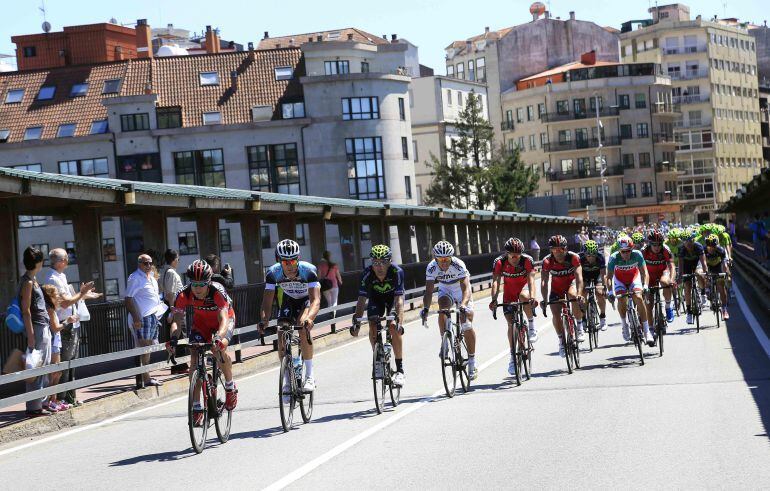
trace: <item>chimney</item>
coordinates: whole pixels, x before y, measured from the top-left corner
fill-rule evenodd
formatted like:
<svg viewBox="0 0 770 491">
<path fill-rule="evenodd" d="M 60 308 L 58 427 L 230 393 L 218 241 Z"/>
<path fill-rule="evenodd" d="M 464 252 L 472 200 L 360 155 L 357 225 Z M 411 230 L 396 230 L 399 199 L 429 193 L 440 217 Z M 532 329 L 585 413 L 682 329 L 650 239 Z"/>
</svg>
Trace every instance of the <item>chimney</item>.
<svg viewBox="0 0 770 491">
<path fill-rule="evenodd" d="M 124 60 L 123 49 L 123 47 L 121 46 L 116 46 L 115 49 L 115 60 L 121 61 L 119 60 Z"/>
<path fill-rule="evenodd" d="M 322 42 L 323 40 L 323 35 L 317 35 L 317 39 L 316 37 L 317 42 Z"/>
<path fill-rule="evenodd" d="M 387 36 L 388 35 L 384 34 L 382 35 L 382 39 L 387 40 Z"/>
<path fill-rule="evenodd" d="M 569 19 L 571 20 L 575 20 L 575 13 L 574 11 L 570 11 L 569 14 Z"/>
<path fill-rule="evenodd" d="M 253 42 L 249 42 L 248 45 L 248 56 L 251 61 L 255 61 L 256 57 L 254 49 L 254 45 Z"/>
<path fill-rule="evenodd" d="M 146 19 L 138 19 L 135 30 L 137 58 L 152 58 L 153 56 L 151 40 L 151 29 Z"/>
<path fill-rule="evenodd" d="M 264 35 L 263 39 L 265 39 L 269 38 L 269 33 L 268 31 L 264 31 Z"/>
<path fill-rule="evenodd" d="M 313 42 L 313 37 L 311 36 L 309 37 L 308 38 L 308 42 L 311 43 Z"/>
<path fill-rule="evenodd" d="M 205 35 L 205 49 L 208 54 L 215 54 L 220 52 L 220 42 L 219 37 L 216 32 L 212 29 L 210 25 L 207 25 Z"/>
<path fill-rule="evenodd" d="M 230 72 L 231 85 L 232 91 L 236 91 L 238 87 L 238 76 L 237 71 L 234 70 Z"/>
<path fill-rule="evenodd" d="M 145 95 L 149 95 L 153 94 L 152 86 L 151 82 L 147 82 L 145 85 L 144 90 Z"/>
<path fill-rule="evenodd" d="M 581 54 L 580 62 L 585 65 L 595 65 L 596 61 L 596 52 L 597 51 L 593 50 L 592 51 L 585 53 Z"/>
<path fill-rule="evenodd" d="M 466 43 L 466 52 L 470 53 L 472 50 L 472 42 L 467 40 Z"/>
<path fill-rule="evenodd" d="M 487 34 L 491 31 L 490 30 L 489 26 L 486 26 L 485 29 L 485 34 Z"/>
<path fill-rule="evenodd" d="M 353 39 L 353 35 L 352 33 L 348 33 L 347 35 L 347 39 L 348 41 L 352 41 Z"/>
<path fill-rule="evenodd" d="M 391 34 L 391 42 L 396 44 L 398 39 L 396 34 Z"/>
<path fill-rule="evenodd" d="M 533 22 L 538 20 L 539 14 L 536 12 L 532 12 L 532 18 Z"/>
</svg>

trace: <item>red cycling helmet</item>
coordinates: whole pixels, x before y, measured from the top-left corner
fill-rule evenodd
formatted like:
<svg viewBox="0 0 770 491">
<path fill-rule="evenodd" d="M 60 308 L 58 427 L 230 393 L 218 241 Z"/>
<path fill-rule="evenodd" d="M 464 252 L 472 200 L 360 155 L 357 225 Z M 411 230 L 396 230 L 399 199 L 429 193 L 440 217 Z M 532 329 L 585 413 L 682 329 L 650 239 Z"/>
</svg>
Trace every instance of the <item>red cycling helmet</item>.
<svg viewBox="0 0 770 491">
<path fill-rule="evenodd" d="M 558 247 L 562 247 L 566 248 L 567 246 L 567 240 L 564 236 L 560 235 L 555 235 L 550 238 L 548 244 L 550 249 L 551 248 Z"/>
<path fill-rule="evenodd" d="M 198 282 L 205 281 L 210 281 L 212 277 L 213 273 L 211 266 L 207 262 L 203 260 L 196 260 L 189 266 L 186 273 L 189 280 Z"/>
<path fill-rule="evenodd" d="M 509 238 L 504 245 L 504 249 L 508 252 L 521 254 L 524 250 L 524 246 L 521 240 L 517 238 Z"/>
<path fill-rule="evenodd" d="M 652 244 L 658 245 L 663 243 L 664 242 L 664 238 L 662 233 L 658 230 L 653 230 L 651 231 L 650 231 L 647 237 L 648 242 Z"/>
</svg>

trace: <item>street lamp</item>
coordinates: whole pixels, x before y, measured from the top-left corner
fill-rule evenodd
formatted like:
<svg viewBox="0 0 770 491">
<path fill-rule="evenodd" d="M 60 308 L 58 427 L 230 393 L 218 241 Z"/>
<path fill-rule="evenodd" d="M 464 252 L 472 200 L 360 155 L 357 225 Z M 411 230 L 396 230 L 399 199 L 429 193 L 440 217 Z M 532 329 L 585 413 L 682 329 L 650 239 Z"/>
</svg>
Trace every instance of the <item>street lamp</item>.
<svg viewBox="0 0 770 491">
<path fill-rule="evenodd" d="M 598 142 L 597 151 L 599 161 L 601 166 L 600 173 L 602 180 L 601 192 L 602 196 L 603 214 L 605 230 L 607 227 L 606 195 L 606 190 L 605 186 L 606 180 L 604 176 L 606 169 L 606 163 L 603 155 L 602 154 L 602 130 L 603 126 L 600 120 L 598 91 L 593 91 L 596 116 L 597 138 Z M 609 108 L 617 108 L 620 106 L 614 105 Z"/>
</svg>

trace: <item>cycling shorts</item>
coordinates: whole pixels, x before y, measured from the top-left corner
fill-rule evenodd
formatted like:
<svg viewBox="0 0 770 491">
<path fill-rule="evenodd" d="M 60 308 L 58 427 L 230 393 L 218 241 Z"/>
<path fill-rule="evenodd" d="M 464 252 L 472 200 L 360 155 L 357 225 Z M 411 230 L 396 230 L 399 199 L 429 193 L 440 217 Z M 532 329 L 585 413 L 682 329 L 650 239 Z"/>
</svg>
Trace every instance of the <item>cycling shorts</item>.
<svg viewBox="0 0 770 491">
<path fill-rule="evenodd" d="M 659 283 L 661 279 L 665 278 L 666 279 L 670 279 L 670 272 L 668 268 L 659 273 L 648 272 L 649 274 L 649 286 L 655 286 Z"/>
<path fill-rule="evenodd" d="M 577 285 L 574 280 L 568 284 L 566 289 L 558 288 L 553 288 L 553 281 L 551 285 L 552 289 L 549 295 L 549 301 L 557 300 L 564 297 L 570 289 L 572 289 Z"/>
<path fill-rule="evenodd" d="M 370 320 L 375 317 L 383 317 L 393 309 L 395 297 L 391 297 L 389 298 L 384 297 L 382 298 L 370 298 L 367 305 L 367 316 Z"/>
<path fill-rule="evenodd" d="M 284 296 L 279 311 L 278 318 L 282 318 L 289 319 L 292 323 L 296 323 L 303 312 L 310 304 L 309 297 L 304 297 L 299 299 L 295 299 L 288 296 Z"/>
<path fill-rule="evenodd" d="M 462 297 L 463 297 L 461 289 L 458 287 L 457 289 L 447 290 L 449 289 L 443 290 L 439 289 L 438 298 L 446 297 L 452 300 L 453 304 L 460 305 L 462 304 Z M 473 311 L 473 300 L 472 295 L 469 300 L 468 305 L 464 308 L 468 311 Z"/>
<path fill-rule="evenodd" d="M 199 327 L 193 327 L 190 336 L 190 342 L 197 343 L 210 343 L 214 334 L 218 331 L 218 327 L 207 329 L 202 329 Z M 228 320 L 228 324 L 227 331 L 224 337 L 229 343 L 232 339 L 234 332 L 235 319 L 231 317 Z"/>
<path fill-rule="evenodd" d="M 643 291 L 643 285 L 639 276 L 637 275 L 629 285 L 627 285 L 621 282 L 615 277 L 614 280 L 614 286 L 613 290 L 615 295 L 619 295 L 627 293 L 628 291 L 639 292 Z"/>
</svg>

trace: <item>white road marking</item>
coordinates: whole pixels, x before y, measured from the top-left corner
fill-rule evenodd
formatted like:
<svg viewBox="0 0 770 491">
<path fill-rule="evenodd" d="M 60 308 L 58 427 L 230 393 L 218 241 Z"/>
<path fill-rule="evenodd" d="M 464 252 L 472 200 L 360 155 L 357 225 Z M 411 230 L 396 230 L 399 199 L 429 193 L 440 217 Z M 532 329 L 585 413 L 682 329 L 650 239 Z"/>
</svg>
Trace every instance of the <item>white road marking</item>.
<svg viewBox="0 0 770 491">
<path fill-rule="evenodd" d="M 733 283 L 733 288 L 736 294 L 739 306 L 744 316 L 748 322 L 759 343 L 768 357 L 770 359 L 770 340 L 751 311 L 746 302 L 736 283 Z"/>
</svg>

